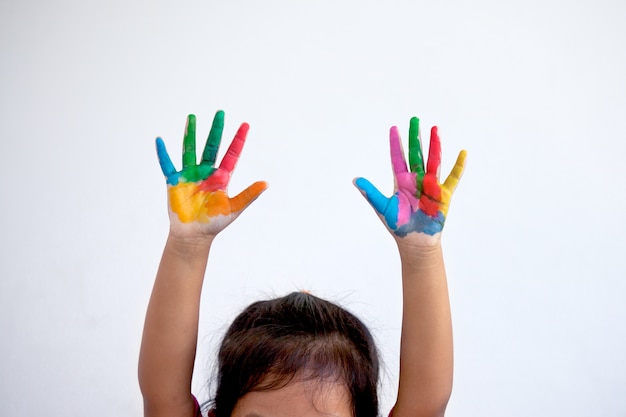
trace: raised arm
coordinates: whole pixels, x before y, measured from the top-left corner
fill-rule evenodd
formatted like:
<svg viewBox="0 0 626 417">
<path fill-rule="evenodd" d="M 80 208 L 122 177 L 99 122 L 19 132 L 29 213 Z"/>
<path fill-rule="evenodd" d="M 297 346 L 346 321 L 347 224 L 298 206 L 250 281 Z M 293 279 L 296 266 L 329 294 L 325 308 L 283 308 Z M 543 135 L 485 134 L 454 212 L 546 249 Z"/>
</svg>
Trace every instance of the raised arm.
<svg viewBox="0 0 626 417">
<path fill-rule="evenodd" d="M 144 416 L 149 417 L 193 417 L 196 404 L 191 394 L 191 382 L 196 350 L 200 296 L 210 248 L 215 236 L 233 221 L 254 200 L 267 188 L 266 182 L 256 182 L 232 199 L 227 194 L 228 183 L 246 139 L 248 125 L 242 123 L 218 168 L 214 167 L 224 125 L 224 112 L 217 111 L 200 162 L 196 161 L 195 140 L 196 117 L 192 115 L 188 116 L 183 145 L 183 169 L 177 172 L 160 137 L 156 142 L 158 158 L 167 183 L 170 229 L 155 281 L 146 316 L 139 362 L 139 382 L 144 401 Z"/>
<path fill-rule="evenodd" d="M 436 417 L 443 416 L 451 394 L 453 375 L 453 351 L 451 318 L 446 276 L 441 245 L 441 234 L 447 214 L 451 196 L 463 172 L 466 152 L 462 150 L 451 173 L 442 185 L 438 181 L 441 156 L 441 150 L 437 127 L 432 127 L 428 163 L 424 166 L 418 118 L 411 118 L 409 133 L 409 168 L 406 162 L 397 126 L 390 129 L 390 150 L 395 182 L 394 194 L 387 198 L 365 178 L 356 178 L 355 184 L 375 210 L 394 238 L 398 246 L 402 267 L 403 303 L 399 391 L 392 417 Z"/>
</svg>

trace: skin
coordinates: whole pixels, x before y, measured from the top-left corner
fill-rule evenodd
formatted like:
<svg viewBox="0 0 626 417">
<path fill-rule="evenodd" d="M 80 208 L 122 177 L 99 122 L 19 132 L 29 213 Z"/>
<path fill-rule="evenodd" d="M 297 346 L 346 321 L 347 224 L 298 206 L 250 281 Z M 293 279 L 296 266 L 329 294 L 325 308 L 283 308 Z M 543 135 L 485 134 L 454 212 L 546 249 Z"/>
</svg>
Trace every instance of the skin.
<svg viewBox="0 0 626 417">
<path fill-rule="evenodd" d="M 377 188 L 364 178 L 355 179 L 355 184 L 380 216 L 388 229 L 397 237 L 404 237 L 413 232 L 434 236 L 440 236 L 447 214 L 452 194 L 458 183 L 464 168 L 466 152 L 461 150 L 454 167 L 444 183 L 440 184 L 438 179 L 441 160 L 441 146 L 437 127 L 432 127 L 428 162 L 425 169 L 424 165 L 418 119 L 414 117 L 411 120 L 409 132 L 409 157 L 410 171 L 408 170 L 397 126 L 390 129 L 390 152 L 396 188 L 392 197 L 385 197 Z"/>
<path fill-rule="evenodd" d="M 200 163 L 195 162 L 195 116 L 189 115 L 184 137 L 183 168 L 176 172 L 161 139 L 157 139 L 157 152 L 168 190 L 170 228 L 147 311 L 139 361 L 139 382 L 144 401 L 144 415 L 148 417 L 193 417 L 195 405 L 191 392 L 191 381 L 196 351 L 200 298 L 210 250 L 216 236 L 245 210 L 268 187 L 265 182 L 256 182 L 234 197 L 228 195 L 228 183 L 245 142 L 249 125 L 242 124 L 221 163 L 216 169 L 215 162 L 223 128 L 223 112 L 217 112 Z M 431 131 L 431 143 L 428 163 L 424 168 L 418 122 L 415 118 L 411 123 L 409 138 L 410 172 L 407 167 L 396 127 L 390 130 L 391 155 L 395 181 L 394 195 L 386 197 L 367 180 L 358 177 L 354 182 L 396 240 L 402 265 L 403 309 L 399 391 L 393 413 L 394 417 L 443 416 L 451 392 L 453 360 L 451 323 L 446 277 L 441 246 L 441 233 L 452 193 L 463 171 L 465 152 L 461 153 L 451 174 L 443 184 L 439 183 L 440 146 L 436 128 Z M 236 405 L 234 417 L 332 416 L 349 417 L 349 400 L 344 385 L 314 381 L 302 382 L 297 379 L 281 389 L 247 393 Z"/>
<path fill-rule="evenodd" d="M 441 160 L 441 148 L 437 127 L 432 127 L 428 161 L 424 166 L 418 118 L 413 118 L 410 123 L 409 134 L 409 164 L 408 168 L 403 152 L 397 127 L 390 128 L 390 149 L 395 185 L 394 193 L 386 198 L 375 186 L 363 178 L 356 178 L 354 183 L 375 211 L 393 237 L 398 247 L 402 269 L 403 303 L 399 392 L 393 411 L 393 417 L 443 417 L 451 394 L 453 374 L 453 351 L 451 318 L 446 275 L 441 244 L 441 234 L 447 215 L 451 197 L 464 169 L 466 151 L 461 151 L 451 173 L 443 184 L 439 183 L 439 171 Z"/>
<path fill-rule="evenodd" d="M 188 226 L 199 223 L 199 236 L 210 235 L 214 236 L 229 224 L 255 199 L 267 188 L 267 184 L 261 181 L 253 184 L 237 196 L 230 198 L 227 193 L 228 183 L 244 146 L 249 126 L 246 122 L 240 126 L 219 167 L 214 166 L 221 139 L 224 122 L 224 112 L 217 111 L 202 156 L 201 163 L 196 163 L 196 116 L 188 115 L 183 144 L 183 169 L 177 172 L 170 159 L 162 139 L 157 137 L 156 143 L 159 162 L 167 183 L 171 225 L 185 236 L 189 235 Z"/>
<path fill-rule="evenodd" d="M 229 197 L 227 188 L 232 173 L 242 150 L 249 127 L 245 122 L 239 128 L 219 167 L 215 167 L 215 161 L 221 138 L 223 126 L 223 112 L 217 111 L 200 163 L 196 163 L 195 148 L 195 115 L 188 116 L 184 139 L 183 169 L 176 171 L 160 138 L 156 142 L 159 161 L 167 183 L 170 229 L 155 281 L 146 316 L 139 361 L 139 381 L 144 401 L 144 415 L 152 417 L 167 416 L 193 416 L 195 404 L 191 392 L 191 382 L 196 350 L 200 297 L 211 245 L 216 235 L 236 219 L 267 187 L 266 182 L 255 182 L 233 198 Z"/>
<path fill-rule="evenodd" d="M 269 391 L 253 391 L 243 396 L 238 402 L 231 416 L 234 417 L 351 417 L 351 410 L 349 400 L 349 393 L 345 385 L 330 381 L 322 382 L 315 380 L 301 380 L 296 379 L 284 387 Z"/>
</svg>

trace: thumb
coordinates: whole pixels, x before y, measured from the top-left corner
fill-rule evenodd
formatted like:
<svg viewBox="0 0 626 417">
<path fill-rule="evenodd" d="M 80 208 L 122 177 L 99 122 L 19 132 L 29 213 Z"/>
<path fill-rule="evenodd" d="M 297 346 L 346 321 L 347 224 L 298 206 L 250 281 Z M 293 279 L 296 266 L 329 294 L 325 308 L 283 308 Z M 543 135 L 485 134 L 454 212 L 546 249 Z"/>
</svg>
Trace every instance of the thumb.
<svg viewBox="0 0 626 417">
<path fill-rule="evenodd" d="M 389 198 L 385 197 L 371 182 L 364 178 L 356 178 L 353 183 L 374 209 L 385 221 L 392 230 L 396 228 L 398 216 L 398 199 L 395 195 Z"/>
<path fill-rule="evenodd" d="M 356 187 L 366 199 L 371 206 L 375 209 L 377 213 L 382 215 L 386 208 L 388 203 L 388 199 L 368 180 L 364 178 L 360 177 L 353 180 L 353 183 Z"/>
<path fill-rule="evenodd" d="M 230 199 L 230 203 L 232 212 L 236 213 L 242 211 L 256 199 L 263 192 L 267 189 L 268 185 L 265 181 L 258 181 L 249 186 L 241 192 L 235 196 Z"/>
</svg>

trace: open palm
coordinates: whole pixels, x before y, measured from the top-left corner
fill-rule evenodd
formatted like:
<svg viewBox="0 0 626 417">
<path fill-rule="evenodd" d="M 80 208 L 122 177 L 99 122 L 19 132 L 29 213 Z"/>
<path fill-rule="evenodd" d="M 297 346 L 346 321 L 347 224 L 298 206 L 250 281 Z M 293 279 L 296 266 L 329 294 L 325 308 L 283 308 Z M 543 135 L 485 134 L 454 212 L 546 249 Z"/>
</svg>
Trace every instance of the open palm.
<svg viewBox="0 0 626 417">
<path fill-rule="evenodd" d="M 188 116 L 183 143 L 183 168 L 179 172 L 175 168 L 161 138 L 157 138 L 156 144 L 159 162 L 167 183 L 171 229 L 186 236 L 201 235 L 215 235 L 227 226 L 253 201 L 268 187 L 264 181 L 256 182 L 234 197 L 229 197 L 227 191 L 230 178 L 243 148 L 249 127 L 248 123 L 243 123 L 238 130 L 219 166 L 214 167 L 221 140 L 224 123 L 224 112 L 217 111 L 199 164 L 196 159 L 196 119 L 194 115 Z"/>
<path fill-rule="evenodd" d="M 438 236 L 444 225 L 452 194 L 458 183 L 463 172 L 466 154 L 465 150 L 460 152 L 454 167 L 443 184 L 439 184 L 439 171 L 441 160 L 441 147 L 437 127 L 431 128 L 431 133 L 428 162 L 425 168 L 424 164 L 418 118 L 411 118 L 409 133 L 409 168 L 407 165 L 398 130 L 395 126 L 390 129 L 390 148 L 395 187 L 392 197 L 386 197 L 372 184 L 364 178 L 357 178 L 354 183 L 382 219 L 387 228 L 399 239 L 414 233 L 430 236 Z"/>
</svg>

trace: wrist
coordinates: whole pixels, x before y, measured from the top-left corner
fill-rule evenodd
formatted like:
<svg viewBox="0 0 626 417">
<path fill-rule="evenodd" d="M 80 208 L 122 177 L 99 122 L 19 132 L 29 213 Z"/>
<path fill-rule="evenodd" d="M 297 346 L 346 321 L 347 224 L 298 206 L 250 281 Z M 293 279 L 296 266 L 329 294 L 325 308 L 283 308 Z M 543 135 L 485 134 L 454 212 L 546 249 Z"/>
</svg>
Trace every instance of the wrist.
<svg viewBox="0 0 626 417">
<path fill-rule="evenodd" d="M 432 235 L 419 232 L 413 232 L 401 237 L 394 234 L 395 241 L 400 251 L 417 252 L 424 252 L 428 253 L 441 247 L 441 232 Z"/>
<path fill-rule="evenodd" d="M 412 239 L 407 237 L 401 240 L 397 240 L 398 249 L 402 264 L 409 263 L 416 263 L 422 266 L 430 265 L 434 265 L 442 262 L 442 255 L 443 253 L 440 238 L 427 244 L 421 239 Z"/>
<path fill-rule="evenodd" d="M 209 251 L 215 236 L 211 235 L 191 237 L 192 236 L 180 236 L 170 231 L 167 239 L 166 246 L 168 248 L 180 256 L 185 257 L 194 257 L 200 255 L 205 256 Z"/>
</svg>

